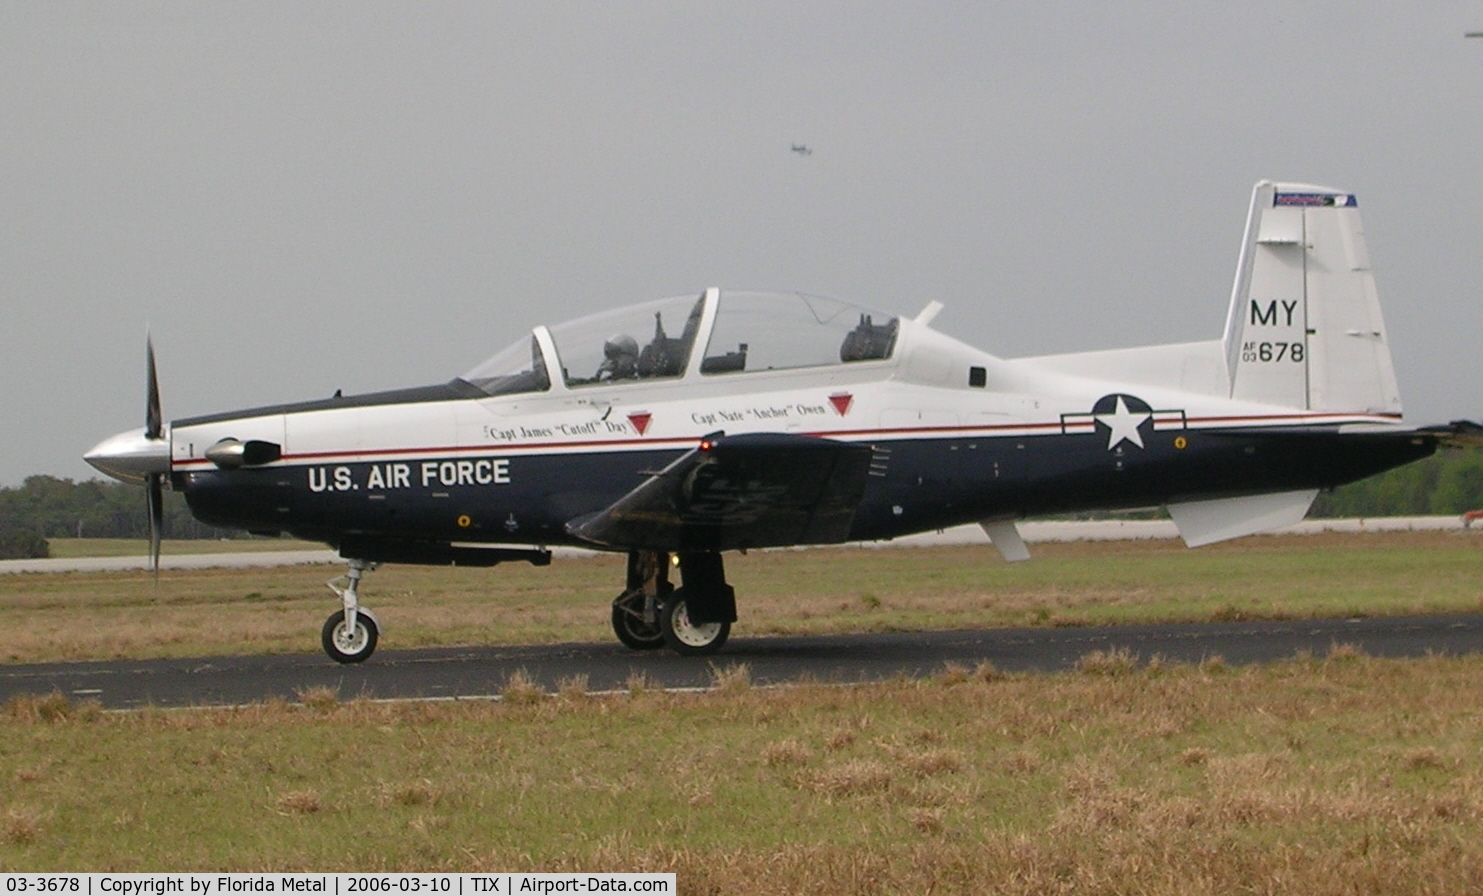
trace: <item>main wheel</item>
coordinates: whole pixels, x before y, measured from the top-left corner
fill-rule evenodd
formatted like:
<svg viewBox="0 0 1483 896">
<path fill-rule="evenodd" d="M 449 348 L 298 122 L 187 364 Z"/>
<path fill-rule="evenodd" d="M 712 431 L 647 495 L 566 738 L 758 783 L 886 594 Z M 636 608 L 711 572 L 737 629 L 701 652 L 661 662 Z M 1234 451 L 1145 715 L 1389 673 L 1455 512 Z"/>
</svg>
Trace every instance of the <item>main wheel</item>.
<svg viewBox="0 0 1483 896">
<path fill-rule="evenodd" d="M 730 622 L 698 624 L 691 623 L 683 596 L 683 589 L 678 589 L 665 603 L 661 612 L 661 627 L 665 643 L 678 654 L 691 656 L 711 654 L 720 649 L 729 636 Z"/>
<path fill-rule="evenodd" d="M 322 646 L 328 656 L 337 662 L 345 664 L 362 662 L 371 656 L 376 648 L 379 632 L 376 622 L 369 614 L 363 611 L 357 613 L 353 632 L 345 624 L 345 615 L 343 611 L 337 611 L 328 617 L 322 629 Z"/>
<path fill-rule="evenodd" d="M 651 625 L 645 621 L 643 613 L 644 596 L 640 594 L 633 596 L 625 594 L 614 601 L 612 608 L 612 625 L 616 635 L 622 644 L 634 650 L 653 650 L 664 646 L 666 642 L 659 621 Z"/>
</svg>

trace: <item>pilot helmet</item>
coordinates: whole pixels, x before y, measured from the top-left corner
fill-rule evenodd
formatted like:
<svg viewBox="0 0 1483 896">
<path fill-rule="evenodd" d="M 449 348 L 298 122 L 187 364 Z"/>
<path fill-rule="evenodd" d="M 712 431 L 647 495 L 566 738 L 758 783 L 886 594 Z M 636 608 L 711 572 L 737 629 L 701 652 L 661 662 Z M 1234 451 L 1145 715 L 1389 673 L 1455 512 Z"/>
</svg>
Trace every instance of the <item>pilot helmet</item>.
<svg viewBox="0 0 1483 896">
<path fill-rule="evenodd" d="M 615 359 L 625 357 L 636 358 L 638 354 L 638 348 L 636 340 L 631 336 L 621 333 L 610 336 L 604 345 L 604 356 L 609 359 Z"/>
</svg>

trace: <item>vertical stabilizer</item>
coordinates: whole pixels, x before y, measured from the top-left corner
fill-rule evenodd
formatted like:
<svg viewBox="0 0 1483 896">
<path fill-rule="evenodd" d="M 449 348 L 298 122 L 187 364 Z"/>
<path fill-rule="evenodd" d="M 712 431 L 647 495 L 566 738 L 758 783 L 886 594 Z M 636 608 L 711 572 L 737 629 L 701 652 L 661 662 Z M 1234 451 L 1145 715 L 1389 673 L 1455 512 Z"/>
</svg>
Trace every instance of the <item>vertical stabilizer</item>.
<svg viewBox="0 0 1483 896">
<path fill-rule="evenodd" d="M 1224 338 L 1233 398 L 1320 411 L 1401 414 L 1401 406 L 1355 195 L 1323 187 L 1262 181 L 1255 185 Z"/>
</svg>

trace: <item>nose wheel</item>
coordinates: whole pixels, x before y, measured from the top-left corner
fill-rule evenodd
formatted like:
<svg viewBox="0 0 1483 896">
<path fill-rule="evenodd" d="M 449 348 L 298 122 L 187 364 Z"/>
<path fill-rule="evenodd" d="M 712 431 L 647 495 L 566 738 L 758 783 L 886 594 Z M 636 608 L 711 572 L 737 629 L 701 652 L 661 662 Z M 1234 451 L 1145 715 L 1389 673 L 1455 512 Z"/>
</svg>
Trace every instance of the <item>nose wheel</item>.
<svg viewBox="0 0 1483 896">
<path fill-rule="evenodd" d="M 375 568 L 375 564 L 362 560 L 350 559 L 347 573 L 326 583 L 328 587 L 340 597 L 343 609 L 329 615 L 322 629 L 321 640 L 323 649 L 330 658 L 342 664 L 359 663 L 370 657 L 375 650 L 379 636 L 379 624 L 372 613 L 359 605 L 358 585 L 364 573 Z"/>
<path fill-rule="evenodd" d="M 358 612 L 353 623 L 348 623 L 344 611 L 337 611 L 328 617 L 322 629 L 322 646 L 328 656 L 337 662 L 344 664 L 357 663 L 365 660 L 374 652 L 379 635 L 379 628 L 365 611 Z"/>
</svg>

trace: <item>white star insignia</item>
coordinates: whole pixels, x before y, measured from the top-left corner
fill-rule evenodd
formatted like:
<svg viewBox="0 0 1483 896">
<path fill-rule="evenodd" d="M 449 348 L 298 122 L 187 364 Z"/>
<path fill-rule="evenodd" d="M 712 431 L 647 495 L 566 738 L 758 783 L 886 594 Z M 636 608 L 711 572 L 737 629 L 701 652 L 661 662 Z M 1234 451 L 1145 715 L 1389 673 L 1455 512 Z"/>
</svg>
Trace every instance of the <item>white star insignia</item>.
<svg viewBox="0 0 1483 896">
<path fill-rule="evenodd" d="M 1145 447 L 1138 428 L 1152 417 L 1151 413 L 1145 412 L 1139 413 L 1131 412 L 1127 407 L 1122 396 L 1117 396 L 1114 412 L 1094 415 L 1097 422 L 1107 425 L 1111 430 L 1109 438 L 1108 450 L 1111 450 L 1124 441 L 1128 441 L 1140 448 Z"/>
</svg>

